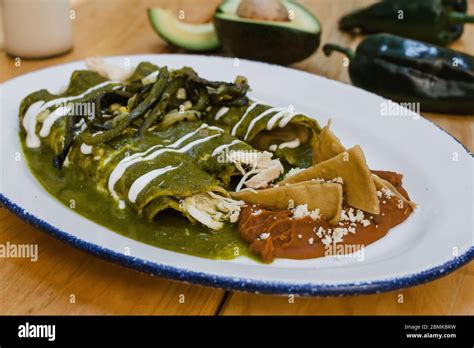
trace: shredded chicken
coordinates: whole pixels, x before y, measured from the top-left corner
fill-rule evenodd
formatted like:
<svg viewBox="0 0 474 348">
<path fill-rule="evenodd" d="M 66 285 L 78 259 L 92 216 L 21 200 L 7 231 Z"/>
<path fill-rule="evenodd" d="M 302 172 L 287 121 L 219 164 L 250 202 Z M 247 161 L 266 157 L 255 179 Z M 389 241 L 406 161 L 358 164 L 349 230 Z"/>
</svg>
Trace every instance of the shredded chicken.
<svg viewBox="0 0 474 348">
<path fill-rule="evenodd" d="M 262 152 L 238 151 L 232 151 L 229 155 L 229 159 L 243 175 L 235 190 L 240 191 L 244 185 L 249 188 L 256 189 L 268 187 L 269 184 L 283 173 L 284 169 L 279 159 L 272 159 L 273 154 L 266 151 Z"/>
<path fill-rule="evenodd" d="M 85 59 L 88 69 L 96 72 L 102 76 L 106 78 L 111 80 L 124 81 L 128 79 L 133 73 L 133 69 L 119 66 L 114 64 L 108 63 L 101 57 L 89 57 Z"/>
<path fill-rule="evenodd" d="M 221 196 L 213 192 L 209 192 L 206 194 L 199 194 L 185 198 L 180 203 L 182 208 L 192 217 L 204 225 L 214 230 L 220 230 L 224 225 L 223 221 L 227 221 L 234 223 L 238 221 L 241 209 L 245 204 L 245 202 L 231 199 L 231 198 Z"/>
</svg>

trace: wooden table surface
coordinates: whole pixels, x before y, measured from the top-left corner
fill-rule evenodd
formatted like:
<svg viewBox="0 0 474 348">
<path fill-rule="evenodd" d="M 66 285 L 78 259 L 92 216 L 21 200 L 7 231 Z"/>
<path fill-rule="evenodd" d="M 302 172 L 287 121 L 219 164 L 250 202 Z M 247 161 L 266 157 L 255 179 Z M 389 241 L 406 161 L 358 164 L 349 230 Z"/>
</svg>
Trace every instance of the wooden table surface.
<svg viewBox="0 0 474 348">
<path fill-rule="evenodd" d="M 64 244 L 24 222 L 5 209 L 0 208 L 0 243 L 39 244 L 39 262 L 22 259 L 0 259 L 0 314 L 185 314 L 222 315 L 261 314 L 474 314 L 474 262 L 438 280 L 417 287 L 381 294 L 339 298 L 290 298 L 286 296 L 274 296 L 232 292 L 186 284 L 150 276 L 104 261 Z M 210 18 L 219 0 L 159 1 L 115 0 L 73 0 L 75 38 L 73 51 L 60 57 L 42 60 L 22 60 L 20 67 L 16 67 L 14 59 L 0 51 L 1 81 L 42 68 L 95 55 L 115 55 L 180 52 L 166 45 L 152 30 L 148 23 L 145 11 L 147 7 L 160 6 L 185 11 L 186 19 L 196 23 Z M 323 28 L 322 43 L 329 41 L 348 44 L 355 48 L 360 39 L 337 31 L 337 20 L 344 13 L 355 7 L 366 5 L 371 1 L 329 0 L 301 1 L 320 19 Z M 349 83 L 347 68 L 342 66 L 342 55 L 326 59 L 320 48 L 314 55 L 293 67 Z M 474 116 L 424 115 L 453 135 L 472 151 Z M 471 25 L 452 47 L 474 55 L 474 25 Z M 470 13 L 474 10 L 474 0 L 472 0 Z M 1 115 L 1 117 L 16 117 L 16 115 Z"/>
</svg>

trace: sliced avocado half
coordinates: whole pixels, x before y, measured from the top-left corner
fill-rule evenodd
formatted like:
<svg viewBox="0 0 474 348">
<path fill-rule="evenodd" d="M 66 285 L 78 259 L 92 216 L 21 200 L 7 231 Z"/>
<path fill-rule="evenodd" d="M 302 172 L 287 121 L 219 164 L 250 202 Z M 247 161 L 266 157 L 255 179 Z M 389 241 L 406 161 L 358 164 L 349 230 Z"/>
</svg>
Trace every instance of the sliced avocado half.
<svg viewBox="0 0 474 348">
<path fill-rule="evenodd" d="M 219 7 L 214 16 L 214 23 L 218 38 L 225 50 L 238 57 L 246 58 L 280 64 L 290 64 L 301 60 L 311 55 L 318 47 L 320 42 L 321 28 L 319 21 L 305 8 L 296 2 L 288 0 L 281 0 L 281 4 L 286 7 L 290 15 L 288 21 L 273 21 L 239 17 L 237 13 L 241 0 L 225 0 Z"/>
<path fill-rule="evenodd" d="M 192 51 L 209 51 L 217 49 L 219 46 L 219 42 L 215 32 L 213 23 L 196 24 L 186 23 L 178 19 L 171 11 L 159 8 L 148 8 L 148 17 L 151 24 L 156 33 L 169 43 L 182 48 Z"/>
</svg>

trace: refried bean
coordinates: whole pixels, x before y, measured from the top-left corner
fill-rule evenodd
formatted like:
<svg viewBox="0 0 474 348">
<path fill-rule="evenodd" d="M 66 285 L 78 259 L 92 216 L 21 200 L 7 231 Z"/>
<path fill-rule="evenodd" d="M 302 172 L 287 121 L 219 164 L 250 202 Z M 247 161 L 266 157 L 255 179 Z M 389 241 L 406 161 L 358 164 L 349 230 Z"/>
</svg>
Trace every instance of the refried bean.
<svg viewBox="0 0 474 348">
<path fill-rule="evenodd" d="M 267 263 L 272 262 L 275 257 L 281 258 L 302 259 L 316 258 L 331 255 L 337 255 L 354 252 L 354 247 L 362 248 L 384 237 L 390 229 L 404 221 L 412 213 L 412 208 L 395 196 L 389 197 L 383 196 L 379 198 L 380 204 L 380 215 L 375 215 L 364 212 L 364 220 L 365 224 L 347 219 L 341 220 L 337 226 L 331 226 L 321 215 L 316 221 L 308 216 L 294 220 L 291 210 L 274 211 L 254 205 L 246 206 L 241 213 L 239 224 L 239 232 L 242 239 L 249 243 L 251 253 L 261 257 L 262 261 Z M 384 171 L 373 171 L 371 172 L 388 181 L 404 196 L 409 199 L 407 192 L 402 187 L 402 175 L 394 172 Z M 336 244 L 326 241 L 327 246 L 323 244 L 323 239 L 327 239 L 323 231 L 332 233 L 336 228 L 346 231 L 342 241 Z M 347 206 L 343 206 L 343 210 L 353 216 L 357 210 Z"/>
</svg>

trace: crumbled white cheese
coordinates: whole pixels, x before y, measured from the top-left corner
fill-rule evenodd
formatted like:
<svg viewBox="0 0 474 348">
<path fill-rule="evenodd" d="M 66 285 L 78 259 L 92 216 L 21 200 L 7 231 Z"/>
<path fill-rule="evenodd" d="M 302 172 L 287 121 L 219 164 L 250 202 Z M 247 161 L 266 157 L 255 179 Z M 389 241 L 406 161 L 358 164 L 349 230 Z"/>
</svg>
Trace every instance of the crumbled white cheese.
<svg viewBox="0 0 474 348">
<path fill-rule="evenodd" d="M 342 242 L 342 236 L 343 238 L 346 234 L 347 236 L 347 228 L 335 228 L 332 234 L 333 239 L 334 238 L 341 239 Z"/>
<path fill-rule="evenodd" d="M 340 220 L 342 221 L 346 221 L 350 219 L 349 218 L 346 213 L 345 209 L 342 209 L 340 216 Z"/>
<path fill-rule="evenodd" d="M 259 239 L 264 240 L 270 237 L 270 233 L 261 233 L 259 237 Z"/>
<path fill-rule="evenodd" d="M 316 232 L 315 230 L 316 228 L 313 230 L 319 238 L 322 238 L 324 233 L 325 233 L 325 232 L 324 228 L 320 226 Z"/>
<path fill-rule="evenodd" d="M 358 209 L 357 208 L 356 215 L 356 220 L 357 222 L 361 222 L 364 218 L 364 214 L 362 210 Z"/>
<path fill-rule="evenodd" d="M 314 237 L 313 239 L 312 237 L 308 239 L 308 243 L 311 245 L 313 245 L 314 241 Z"/>
<path fill-rule="evenodd" d="M 332 242 L 332 238 L 328 235 L 325 235 L 325 236 L 321 241 L 325 247 L 329 247 L 329 246 Z"/>
<path fill-rule="evenodd" d="M 299 219 L 303 218 L 307 216 L 311 217 L 314 220 L 318 220 L 320 215 L 320 210 L 318 209 L 311 210 L 313 211 L 308 210 L 308 205 L 306 204 L 302 204 L 304 205 L 299 205 L 295 207 L 292 211 L 293 212 L 293 216 L 295 219 Z"/>
<path fill-rule="evenodd" d="M 389 199 L 394 196 L 396 195 L 390 190 L 386 188 L 382 188 L 381 190 L 384 196 Z"/>
<path fill-rule="evenodd" d="M 321 178 L 313 178 L 309 181 L 313 182 L 320 183 L 325 183 L 325 180 Z"/>
<path fill-rule="evenodd" d="M 370 225 L 370 221 L 366 219 L 363 219 L 361 222 L 364 227 L 368 227 Z"/>
<path fill-rule="evenodd" d="M 311 181 L 317 183 L 333 183 L 344 184 L 344 182 L 342 178 L 340 177 L 336 177 L 332 179 L 314 178 L 309 181 Z"/>
<path fill-rule="evenodd" d="M 356 222 L 356 218 L 354 214 L 353 209 L 351 208 L 348 213 L 349 219 L 352 222 Z"/>
</svg>

